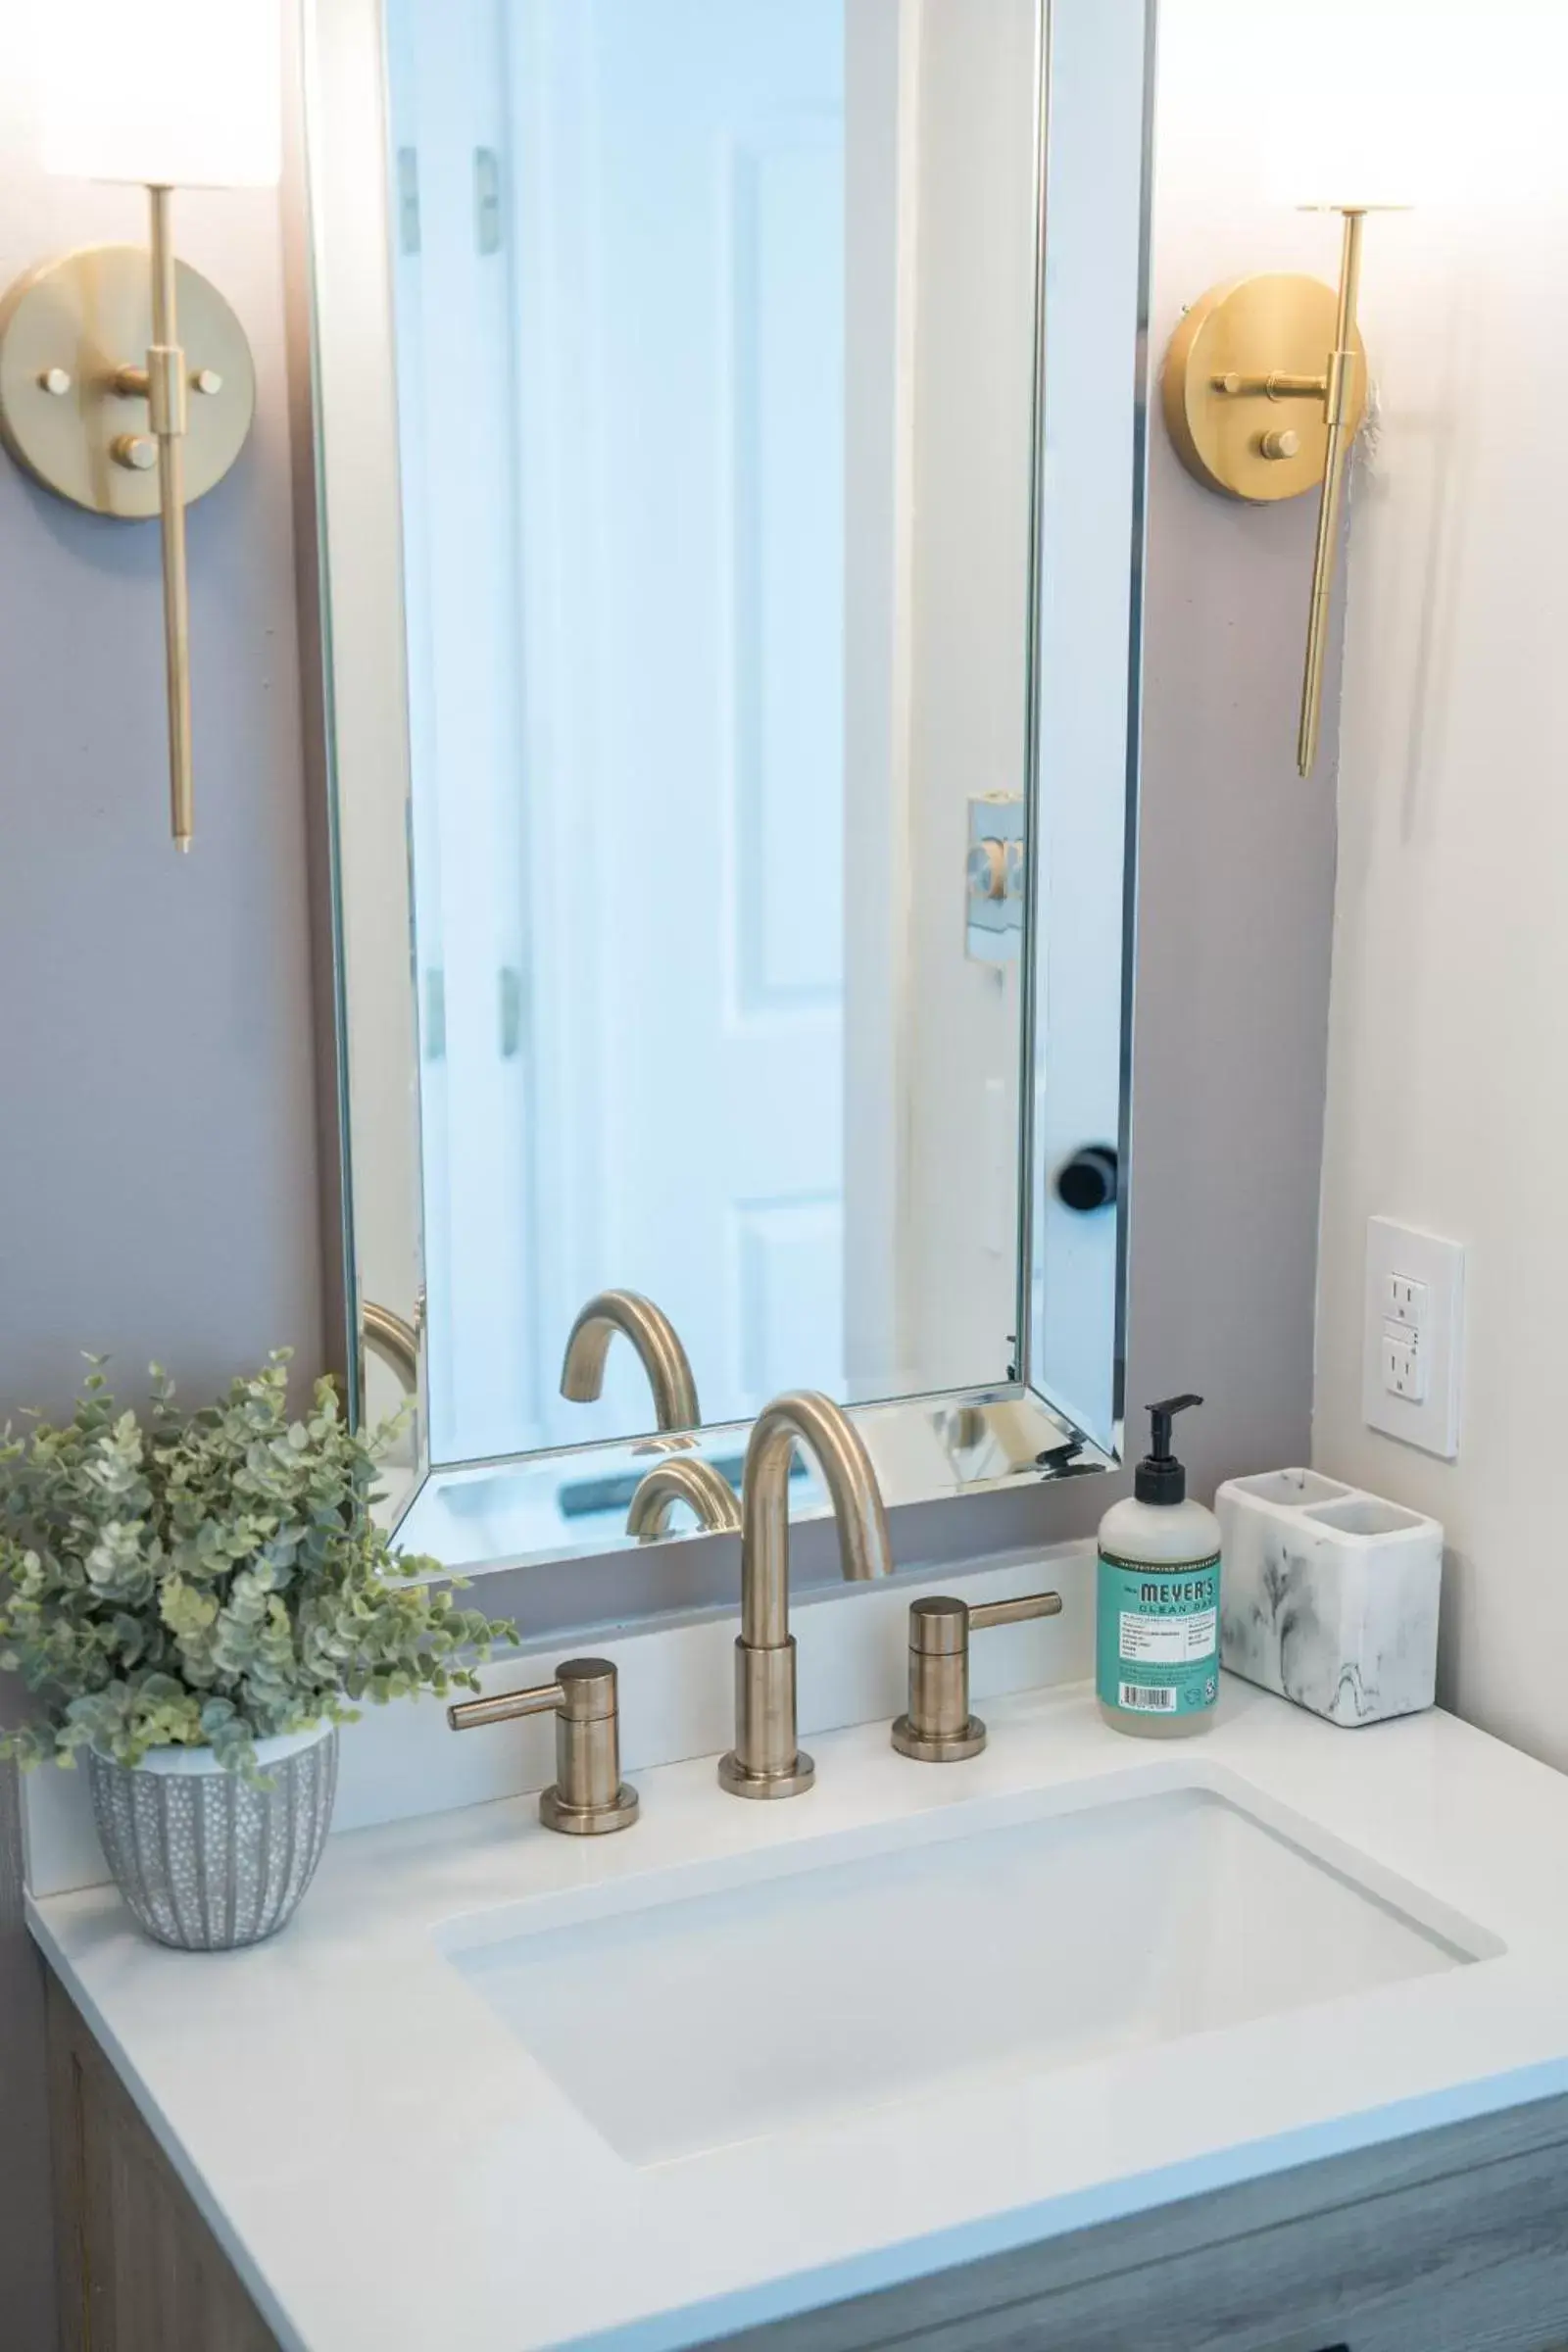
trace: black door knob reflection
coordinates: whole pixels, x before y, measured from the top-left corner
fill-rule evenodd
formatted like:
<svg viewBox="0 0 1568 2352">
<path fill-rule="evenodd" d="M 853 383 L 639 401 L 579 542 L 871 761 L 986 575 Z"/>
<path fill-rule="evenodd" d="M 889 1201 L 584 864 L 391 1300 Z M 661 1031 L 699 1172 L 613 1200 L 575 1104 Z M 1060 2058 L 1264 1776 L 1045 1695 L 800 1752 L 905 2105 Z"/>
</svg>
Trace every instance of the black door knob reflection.
<svg viewBox="0 0 1568 2352">
<path fill-rule="evenodd" d="M 1057 1196 L 1066 1207 L 1080 1213 L 1090 1213 L 1116 1203 L 1119 1191 L 1119 1161 L 1117 1148 L 1112 1145 L 1093 1145 L 1080 1148 L 1059 1169 L 1054 1183 Z"/>
</svg>

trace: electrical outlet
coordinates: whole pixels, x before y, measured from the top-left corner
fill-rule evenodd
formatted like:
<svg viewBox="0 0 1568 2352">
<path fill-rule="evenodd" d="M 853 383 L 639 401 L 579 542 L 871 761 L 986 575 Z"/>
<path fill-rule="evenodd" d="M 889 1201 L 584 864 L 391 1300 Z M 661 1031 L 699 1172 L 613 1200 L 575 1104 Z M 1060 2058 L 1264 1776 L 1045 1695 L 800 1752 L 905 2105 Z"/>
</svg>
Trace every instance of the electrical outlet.
<svg viewBox="0 0 1568 2352">
<path fill-rule="evenodd" d="M 1425 1321 L 1428 1298 L 1427 1285 L 1405 1273 L 1396 1271 L 1389 1274 L 1385 1287 L 1385 1311 L 1390 1321 L 1420 1331 Z"/>
<path fill-rule="evenodd" d="M 1363 1360 L 1363 1418 L 1370 1427 L 1442 1457 L 1452 1458 L 1458 1451 L 1464 1258 L 1462 1246 L 1375 1217 L 1369 1221 L 1366 1265 Z"/>
<path fill-rule="evenodd" d="M 1386 1393 L 1415 1402 L 1423 1402 L 1426 1396 L 1426 1359 L 1417 1333 L 1407 1325 L 1391 1321 L 1384 1324 L 1383 1352 L 1383 1380 Z"/>
</svg>

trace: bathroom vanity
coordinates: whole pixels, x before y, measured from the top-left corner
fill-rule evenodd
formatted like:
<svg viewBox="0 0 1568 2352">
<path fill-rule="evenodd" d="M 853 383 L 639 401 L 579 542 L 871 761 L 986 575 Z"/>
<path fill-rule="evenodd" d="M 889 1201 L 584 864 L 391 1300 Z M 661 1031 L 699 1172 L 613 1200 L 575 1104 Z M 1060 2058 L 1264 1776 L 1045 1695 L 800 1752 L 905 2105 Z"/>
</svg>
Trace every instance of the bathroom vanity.
<svg viewBox="0 0 1568 2352">
<path fill-rule="evenodd" d="M 801 1606 L 802 1693 L 818 1781 L 802 1802 L 738 1805 L 719 1787 L 712 1716 L 682 1711 L 726 1651 L 733 1621 L 645 1630 L 612 1643 L 631 1709 L 627 1762 L 643 1801 L 636 1830 L 597 1840 L 552 1837 L 536 1815 L 551 1749 L 534 1723 L 455 1741 L 426 1705 L 349 1734 L 346 1806 L 408 1804 L 438 1759 L 491 1745 L 520 1793 L 337 1834 L 299 1920 L 274 1942 L 223 1957 L 171 1955 L 143 1939 L 108 1887 L 35 1899 L 31 1923 L 53 1969 L 67 2289 L 119 2307 L 119 2350 L 407 2352 L 471 2339 L 525 2352 L 570 2343 L 673 2347 L 733 2340 L 820 2352 L 884 2345 L 1116 2347 L 1544 2352 L 1568 2337 L 1568 1893 L 1551 1858 L 1568 1848 L 1568 1789 L 1558 1776 L 1440 1712 L 1348 1734 L 1229 1679 L 1213 1734 L 1175 1752 L 1121 1740 L 1098 1719 L 1083 1669 L 1091 1561 L 1062 1551 L 949 1580 L 975 1600 L 1058 1587 L 1061 1618 L 990 1634 L 976 1684 L 990 1741 L 961 1765 L 925 1766 L 894 1752 L 888 1717 L 824 1728 L 854 1706 L 832 1657 L 880 1701 L 902 1674 L 904 1581 Z"/>
<path fill-rule="evenodd" d="M 197 1957 L 147 1941 L 114 1893 L 70 1775 L 28 1788 L 29 1923 L 50 1966 L 60 2288 L 71 2352 L 514 2352 L 742 2343 L 782 2352 L 1548 2352 L 1568 2331 L 1568 1782 L 1440 1712 L 1346 1732 L 1232 1681 L 1208 1736 L 1175 1750 L 1117 1738 L 1092 1699 L 1092 1557 L 1071 1545 L 984 1562 L 950 1509 L 941 1567 L 910 1568 L 912 1505 L 1010 1492 L 1034 1533 L 1091 1525 L 1123 1458 L 1153 46 L 1147 0 L 725 0 L 301 1 L 296 364 L 316 405 L 304 536 L 325 623 L 306 664 L 318 708 L 341 1156 L 340 1371 L 361 1419 L 407 1400 L 385 1510 L 399 1544 L 516 1617 L 522 1652 L 483 1670 L 490 1698 L 573 1689 L 585 1802 L 551 1803 L 552 1728 L 403 1701 L 346 1735 L 335 1833 L 298 1920 L 270 1943 Z M 947 1654 L 910 1694 L 908 1607 L 952 1593 L 975 1603 L 977 1740 Z M 786 1528 L 835 1507 L 840 1558 L 818 1541 L 789 1605 Z"/>
<path fill-rule="evenodd" d="M 1568 2266 L 1562 2253 L 1568 2103 L 1562 2096 L 1323 2160 L 716 2338 L 688 2338 L 665 2331 L 611 2340 L 670 2344 L 707 2339 L 755 2346 L 760 2352 L 874 2352 L 874 2347 L 907 2345 L 927 2352 L 1119 2352 L 1130 2341 L 1161 2352 L 1235 2345 L 1240 2352 L 1561 2352 Z M 71 2003 L 54 1985 L 50 2013 L 57 2201 L 63 2234 L 58 2288 L 66 2352 L 273 2352 L 294 2339 L 277 2335 Z"/>
</svg>

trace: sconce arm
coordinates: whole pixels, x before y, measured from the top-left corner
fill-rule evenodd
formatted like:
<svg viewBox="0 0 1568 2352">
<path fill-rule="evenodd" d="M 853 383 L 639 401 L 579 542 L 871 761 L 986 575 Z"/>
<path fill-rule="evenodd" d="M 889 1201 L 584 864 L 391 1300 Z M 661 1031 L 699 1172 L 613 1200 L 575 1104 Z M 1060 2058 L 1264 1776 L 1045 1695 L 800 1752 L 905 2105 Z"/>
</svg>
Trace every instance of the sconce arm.
<svg viewBox="0 0 1568 2352">
<path fill-rule="evenodd" d="M 1328 358 L 1323 394 L 1327 443 L 1317 526 L 1298 747 L 1298 769 L 1303 779 L 1311 773 L 1319 744 L 1323 679 L 1332 594 L 1349 445 L 1349 419 L 1353 415 L 1357 356 L 1354 348 L 1364 211 L 1346 208 L 1334 347 Z"/>
<path fill-rule="evenodd" d="M 178 344 L 174 251 L 170 220 L 172 189 L 154 184 L 150 189 L 153 342 L 147 353 L 146 375 L 149 419 L 158 447 L 172 833 L 180 852 L 189 852 L 193 829 L 193 774 L 189 645 L 189 599 L 185 529 L 184 444 L 187 420 L 185 358 Z"/>
<path fill-rule="evenodd" d="M 1328 388 L 1327 374 L 1293 374 L 1280 371 L 1258 374 L 1247 374 L 1231 370 L 1213 375 L 1211 380 L 1214 391 L 1228 397 L 1265 397 L 1275 400 L 1302 398 L 1324 399 Z"/>
</svg>

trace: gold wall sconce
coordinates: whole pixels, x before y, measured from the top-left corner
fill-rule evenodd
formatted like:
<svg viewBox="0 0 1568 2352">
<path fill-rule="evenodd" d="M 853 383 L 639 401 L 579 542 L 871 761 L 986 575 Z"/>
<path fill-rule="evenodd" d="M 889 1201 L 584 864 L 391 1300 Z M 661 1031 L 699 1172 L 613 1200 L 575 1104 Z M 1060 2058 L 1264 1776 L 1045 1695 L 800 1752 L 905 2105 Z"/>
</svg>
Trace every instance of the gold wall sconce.
<svg viewBox="0 0 1568 2352">
<path fill-rule="evenodd" d="M 1340 213 L 1344 222 L 1338 289 L 1306 275 L 1262 274 L 1212 287 L 1187 311 L 1169 346 L 1161 373 L 1166 425 L 1186 467 L 1206 487 L 1246 503 L 1266 504 L 1320 489 L 1298 742 L 1298 772 L 1306 778 L 1313 768 L 1319 743 L 1324 662 L 1348 456 L 1366 405 L 1366 361 L 1356 318 L 1366 214 L 1385 206 L 1315 207 Z"/>
<path fill-rule="evenodd" d="M 185 507 L 222 480 L 244 446 L 254 416 L 256 376 L 244 327 L 216 286 L 175 258 L 170 218 L 174 187 L 273 185 L 280 167 L 280 24 L 276 0 L 142 0 L 129 41 L 117 0 L 56 0 L 37 25 L 37 108 L 44 169 L 56 175 L 143 184 L 149 196 L 150 247 L 93 246 L 42 264 L 17 280 L 0 303 L 0 442 L 37 483 L 85 510 L 120 521 L 160 517 L 172 834 L 181 852 L 190 849 L 195 818 Z"/>
</svg>

